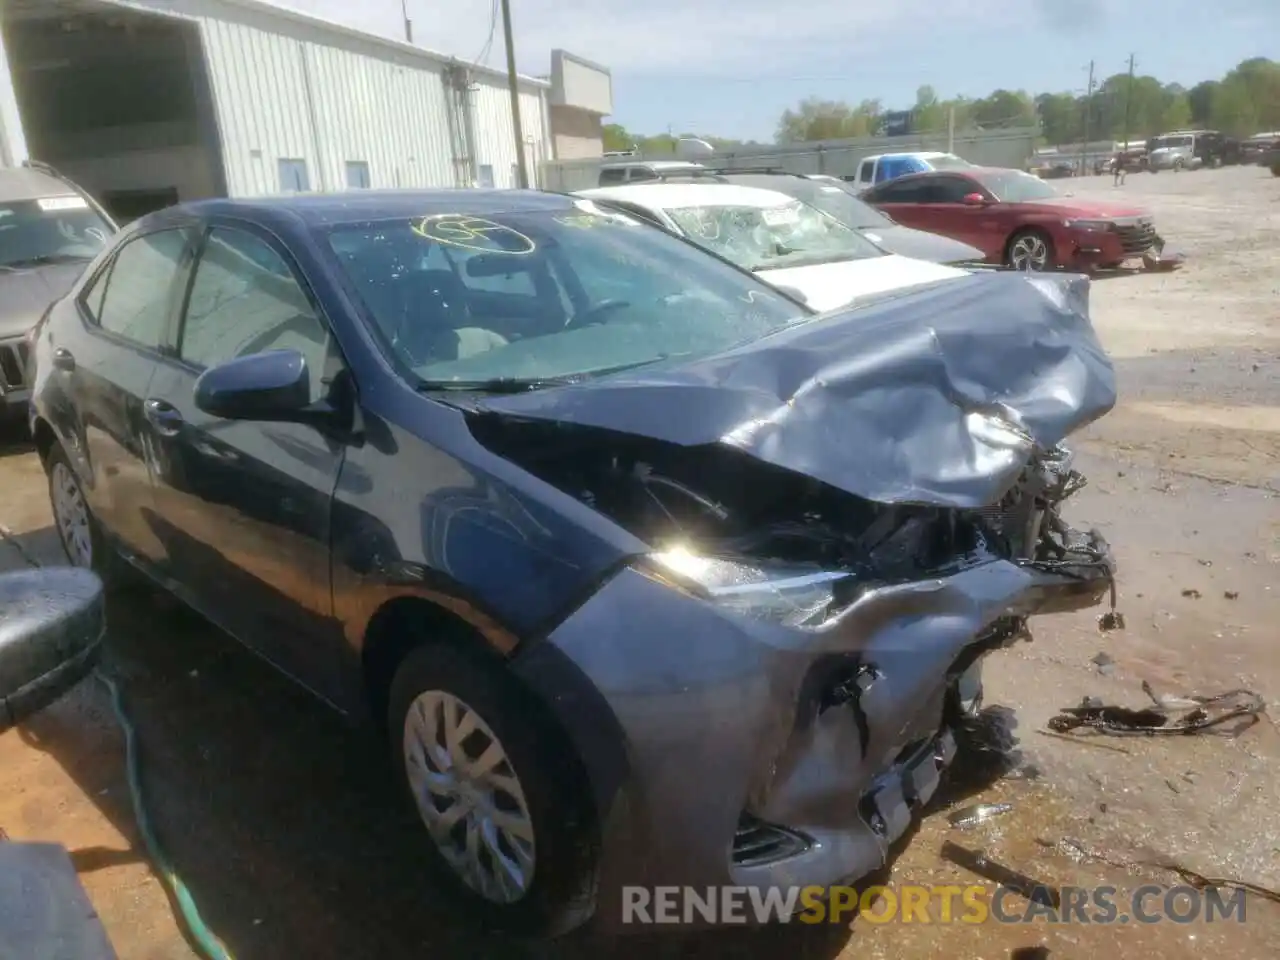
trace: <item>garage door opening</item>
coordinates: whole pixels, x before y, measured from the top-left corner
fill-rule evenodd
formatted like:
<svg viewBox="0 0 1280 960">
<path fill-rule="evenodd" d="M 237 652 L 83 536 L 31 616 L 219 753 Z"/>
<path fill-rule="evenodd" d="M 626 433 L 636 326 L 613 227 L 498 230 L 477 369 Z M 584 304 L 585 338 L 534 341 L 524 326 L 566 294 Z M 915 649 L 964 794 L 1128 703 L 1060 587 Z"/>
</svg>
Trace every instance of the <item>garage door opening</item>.
<svg viewBox="0 0 1280 960">
<path fill-rule="evenodd" d="M 3 34 L 30 157 L 52 165 L 91 193 L 122 223 L 175 202 L 225 195 L 225 177 L 198 28 L 194 23 L 129 9 L 97 0 L 8 0 L 3 5 Z"/>
</svg>

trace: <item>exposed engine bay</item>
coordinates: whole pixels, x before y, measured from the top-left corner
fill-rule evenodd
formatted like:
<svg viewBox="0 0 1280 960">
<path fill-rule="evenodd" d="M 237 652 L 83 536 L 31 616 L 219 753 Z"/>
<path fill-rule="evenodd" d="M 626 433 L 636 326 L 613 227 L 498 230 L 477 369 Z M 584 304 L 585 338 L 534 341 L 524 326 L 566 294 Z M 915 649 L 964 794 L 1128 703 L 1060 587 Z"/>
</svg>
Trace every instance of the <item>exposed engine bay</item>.
<svg viewBox="0 0 1280 960">
<path fill-rule="evenodd" d="M 797 473 L 755 459 L 724 445 L 689 447 L 598 429 L 477 414 L 469 418 L 473 434 L 485 445 L 605 515 L 659 550 L 686 544 L 709 556 L 847 571 L 855 581 L 864 577 L 883 583 L 937 575 L 995 556 L 1064 574 L 1098 575 L 1089 569 L 1105 564 L 1088 537 L 1071 530 L 1059 515 L 1062 503 L 1087 483 L 1071 466 L 1071 455 L 1060 446 L 1035 457 L 999 503 L 976 510 L 872 502 Z"/>
</svg>

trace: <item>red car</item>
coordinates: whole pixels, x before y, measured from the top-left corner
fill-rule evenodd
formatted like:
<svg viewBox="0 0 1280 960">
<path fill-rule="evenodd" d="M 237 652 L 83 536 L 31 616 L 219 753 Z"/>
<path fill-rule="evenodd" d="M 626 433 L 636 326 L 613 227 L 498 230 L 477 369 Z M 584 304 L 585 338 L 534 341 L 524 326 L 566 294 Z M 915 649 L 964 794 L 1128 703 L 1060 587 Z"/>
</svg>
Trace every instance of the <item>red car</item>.
<svg viewBox="0 0 1280 960">
<path fill-rule="evenodd" d="M 988 262 L 1035 270 L 1063 267 L 1081 270 L 1116 267 L 1128 259 L 1140 257 L 1159 243 L 1151 215 L 1127 204 L 1090 201 L 1068 196 L 1032 175 L 1011 169 L 975 168 L 909 175 L 877 185 L 861 196 L 900 224 L 950 237 L 982 249 Z"/>
</svg>

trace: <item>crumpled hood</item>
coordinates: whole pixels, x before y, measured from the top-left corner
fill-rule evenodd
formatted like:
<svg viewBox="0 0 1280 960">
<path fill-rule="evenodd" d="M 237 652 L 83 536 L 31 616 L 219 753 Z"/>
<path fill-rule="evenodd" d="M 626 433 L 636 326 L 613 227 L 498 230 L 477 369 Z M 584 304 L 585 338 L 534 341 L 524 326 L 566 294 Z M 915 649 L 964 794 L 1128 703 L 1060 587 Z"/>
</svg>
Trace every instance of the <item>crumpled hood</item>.
<svg viewBox="0 0 1280 960">
<path fill-rule="evenodd" d="M 73 263 L 9 270 L 0 268 L 0 339 L 23 335 L 36 323 L 49 305 L 68 291 L 87 264 Z"/>
<path fill-rule="evenodd" d="M 680 364 L 655 366 L 526 394 L 487 397 L 475 403 L 480 410 L 522 418 L 604 428 L 687 446 L 719 443 L 873 501 L 973 508 L 994 503 L 1012 487 L 1035 447 L 1048 448 L 1109 411 L 1116 402 L 1114 372 L 1088 318 L 1089 281 L 1085 277 L 979 273 L 860 308 L 824 315 L 715 356 Z"/>
</svg>

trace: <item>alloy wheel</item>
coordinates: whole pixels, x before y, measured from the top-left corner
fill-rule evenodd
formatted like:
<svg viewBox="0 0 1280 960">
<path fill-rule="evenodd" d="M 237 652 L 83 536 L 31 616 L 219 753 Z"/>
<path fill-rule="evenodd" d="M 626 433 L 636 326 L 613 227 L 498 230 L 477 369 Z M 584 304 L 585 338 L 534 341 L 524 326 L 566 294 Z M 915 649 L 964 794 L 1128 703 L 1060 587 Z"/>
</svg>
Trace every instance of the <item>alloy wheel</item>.
<svg viewBox="0 0 1280 960">
<path fill-rule="evenodd" d="M 1012 266 L 1021 270 L 1043 270 L 1047 267 L 1049 256 L 1048 246 L 1042 237 L 1036 234 L 1026 234 L 1016 239 L 1010 248 L 1009 259 Z"/>
<path fill-rule="evenodd" d="M 60 461 L 54 464 L 51 473 L 51 504 L 62 544 L 69 559 L 74 565 L 85 568 L 91 568 L 94 560 L 89 511 L 78 481 L 68 466 Z"/>
<path fill-rule="evenodd" d="M 467 885 L 479 895 L 496 904 L 512 904 L 523 898 L 532 884 L 535 864 L 534 826 L 521 784 L 499 739 L 477 712 L 459 698 L 443 690 L 428 690 L 414 699 L 404 721 L 403 747 L 407 776 L 419 813 L 442 857 Z"/>
</svg>

